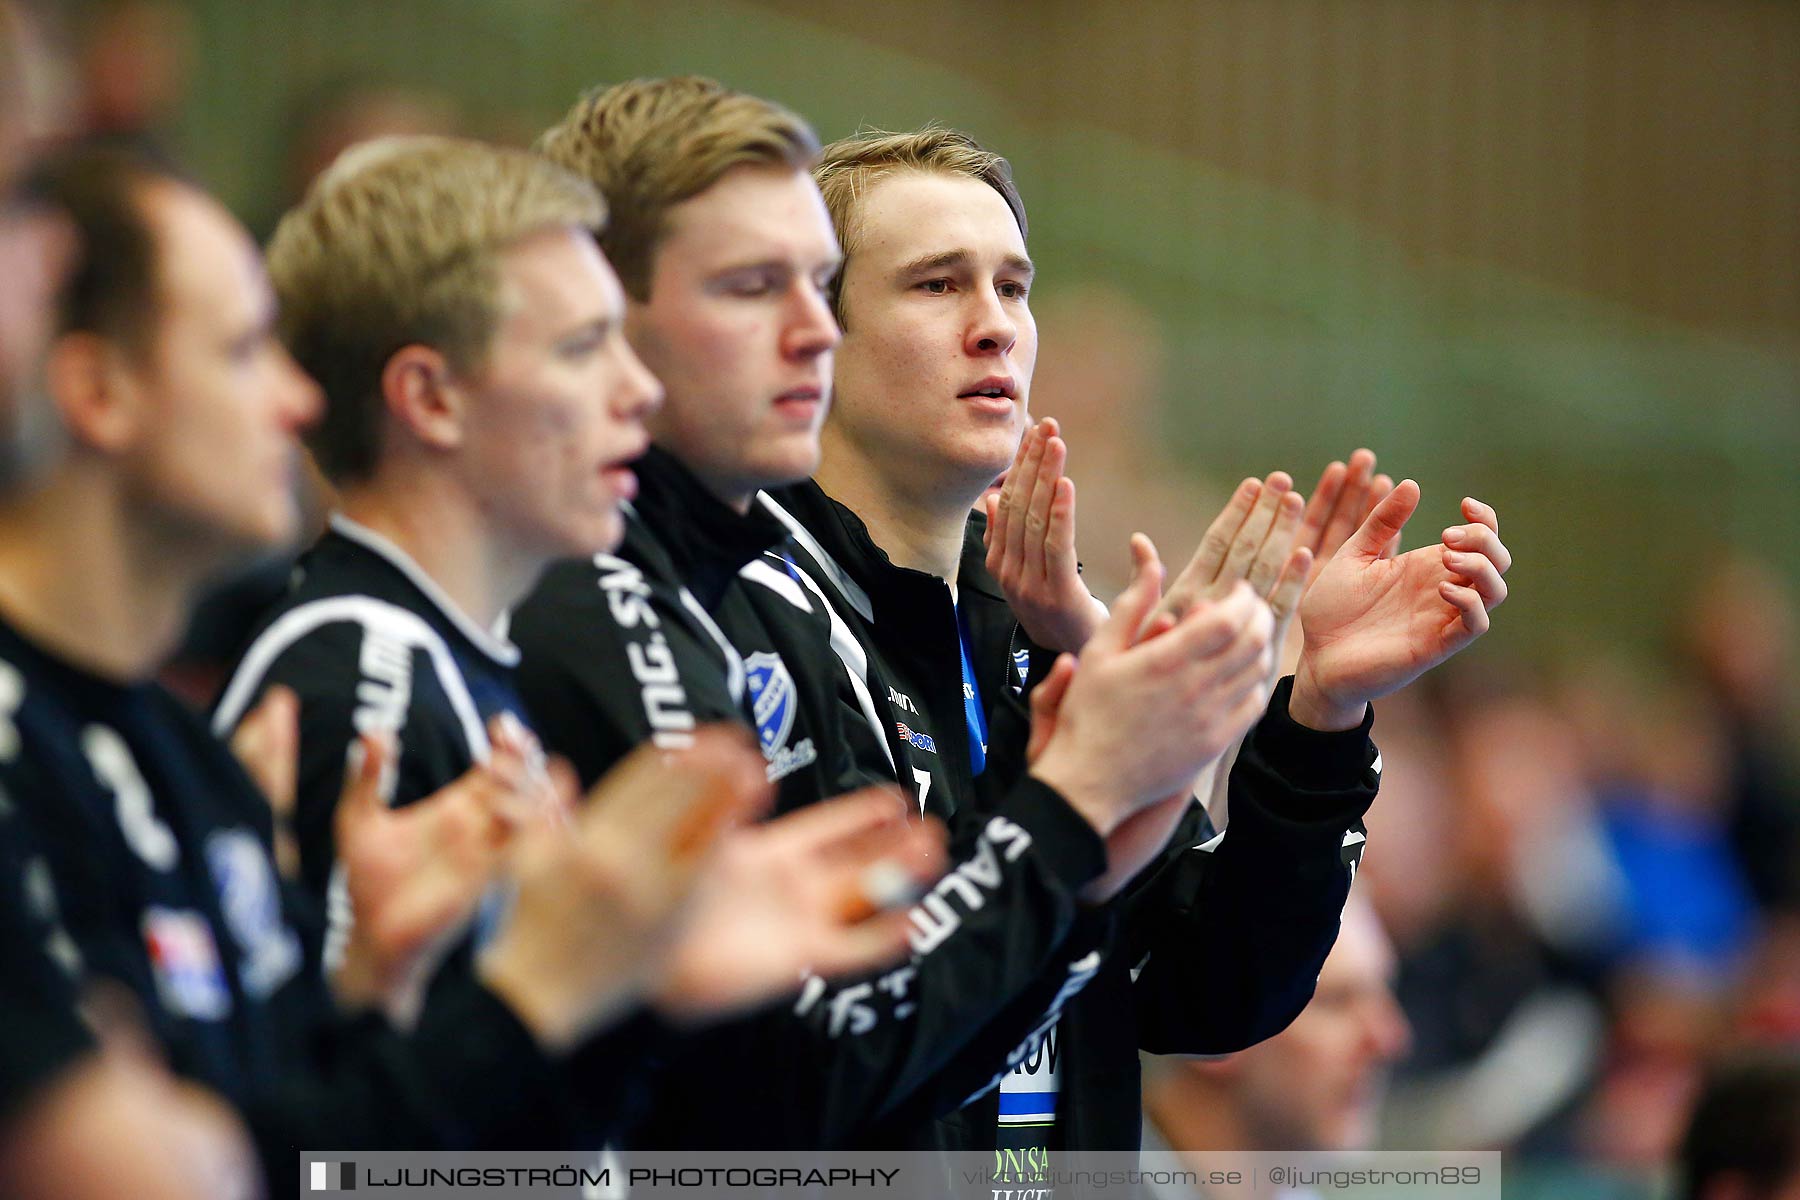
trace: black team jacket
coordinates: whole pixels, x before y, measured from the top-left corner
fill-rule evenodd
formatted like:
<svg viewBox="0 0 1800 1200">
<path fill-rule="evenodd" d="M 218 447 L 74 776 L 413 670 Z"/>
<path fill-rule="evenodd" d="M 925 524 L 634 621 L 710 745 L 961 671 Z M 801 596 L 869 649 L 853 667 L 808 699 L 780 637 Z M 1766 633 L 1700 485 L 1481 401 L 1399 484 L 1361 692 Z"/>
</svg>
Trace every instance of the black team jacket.
<svg viewBox="0 0 1800 1200">
<path fill-rule="evenodd" d="M 552 1096 L 558 1073 L 510 1009 L 467 974 L 446 983 L 410 1034 L 394 1033 L 378 1016 L 341 1016 L 326 991 L 314 908 L 283 887 L 272 859 L 270 807 L 228 750 L 175 698 L 151 683 L 114 683 L 66 662 L 0 622 L 1 783 L 16 831 L 42 859 L 83 978 L 112 980 L 130 990 L 173 1070 L 208 1086 L 245 1116 L 276 1195 L 295 1190 L 299 1151 L 481 1146 L 513 1121 L 517 1110 Z"/>
<path fill-rule="evenodd" d="M 389 804 L 415 804 L 452 783 L 489 755 L 487 724 L 494 717 L 530 725 L 514 682 L 519 651 L 499 633 L 476 624 L 401 547 L 339 514 L 319 541 L 301 557 L 289 591 L 263 615 L 213 712 L 214 733 L 227 738 L 272 684 L 291 687 L 300 703 L 295 825 L 305 889 L 324 902 L 327 924 L 324 961 L 334 963 L 349 932 L 352 913 L 336 859 L 334 823 L 349 750 L 360 732 L 381 729 L 392 734 L 396 753 Z M 641 1016 L 589 1039 L 567 1062 L 566 1094 L 534 1111 L 520 1109 L 511 1128 L 490 1130 L 484 1140 L 492 1147 L 596 1146 L 623 1117 L 615 1097 L 629 1091 L 633 1076 L 650 1061 L 646 1037 L 656 1026 Z M 474 970 L 474 952 L 505 908 L 503 894 L 496 892 L 478 910 L 469 932 L 451 948 L 426 997 L 428 1009 Z"/>
<path fill-rule="evenodd" d="M 1076 893 L 1105 868 L 1102 842 L 1053 790 L 1024 778 L 981 822 L 963 822 L 952 838 L 949 874 L 915 905 L 912 960 L 863 980 L 807 980 L 797 1000 L 689 1038 L 676 1046 L 646 1120 L 627 1144 L 644 1149 L 836 1148 L 903 1141 L 893 1130 L 911 1130 L 985 1086 L 1008 1049 L 1025 1036 L 1072 977 L 1090 969 L 1108 936 L 1110 916 L 1081 909 Z M 510 619 L 509 634 L 522 651 L 519 685 L 536 727 L 591 780 L 644 739 L 678 748 L 700 723 L 736 719 L 755 730 L 785 811 L 875 780 L 894 783 L 898 752 L 880 733 L 864 664 L 854 683 L 847 667 L 862 651 L 815 582 L 790 568 L 786 527 L 758 503 L 741 515 L 719 501 L 674 457 L 655 449 L 638 464 L 640 491 L 618 554 L 556 565 Z"/>
<path fill-rule="evenodd" d="M 1283 680 L 1229 774 L 1230 831 L 1217 839 L 1196 803 L 1162 856 L 1104 909 L 1080 914 L 1085 927 L 1102 931 L 1080 988 L 1052 993 L 1061 1002 L 1059 1096 L 1051 1149 L 1131 1150 L 1139 1143 L 1139 1052 L 1213 1054 L 1245 1048 L 1282 1030 L 1309 1000 L 1337 927 L 1364 838 L 1361 820 L 1379 784 L 1378 755 L 1369 737 L 1372 715 L 1357 730 L 1325 734 L 1296 725 L 1285 711 L 1292 680 Z M 799 530 L 790 547 L 799 569 L 820 584 L 862 644 L 884 720 L 924 789 L 923 804 L 957 829 L 984 820 L 1031 783 L 1023 759 L 1029 725 L 1024 697 L 1055 658 L 1024 639 L 998 585 L 985 570 L 980 518 L 972 518 L 959 571 L 959 595 L 989 735 L 985 771 L 973 774 L 965 713 L 957 608 L 943 579 L 893 565 L 853 512 L 809 482 L 772 494 L 773 503 Z M 994 1151 L 1000 1075 L 1034 1047 L 1029 1037 L 990 1059 L 991 1083 L 936 1123 L 890 1124 L 879 1139 L 889 1144 Z M 1042 915 L 1027 908 L 1006 913 L 1020 931 L 1041 923 Z M 1040 1019 L 1021 1026 L 1035 1035 L 1058 1014 L 1039 1009 Z M 1016 1011 L 995 1027 L 1021 1028 Z"/>
</svg>

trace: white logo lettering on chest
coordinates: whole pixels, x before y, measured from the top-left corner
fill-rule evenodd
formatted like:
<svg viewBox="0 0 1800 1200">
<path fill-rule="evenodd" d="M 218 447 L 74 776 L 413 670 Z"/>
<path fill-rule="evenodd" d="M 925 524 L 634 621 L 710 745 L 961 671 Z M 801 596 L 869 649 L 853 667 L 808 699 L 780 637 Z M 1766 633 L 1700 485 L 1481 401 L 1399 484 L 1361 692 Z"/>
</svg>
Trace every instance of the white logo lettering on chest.
<svg viewBox="0 0 1800 1200">
<path fill-rule="evenodd" d="M 637 684 L 653 743 L 662 749 L 678 749 L 691 745 L 696 724 L 674 655 L 660 629 L 661 620 L 650 601 L 651 592 L 640 571 L 630 563 L 610 555 L 597 555 L 593 560 L 600 573 L 599 585 L 606 598 L 609 612 L 621 629 L 648 631 L 648 638 L 626 643 L 627 662 Z"/>
<path fill-rule="evenodd" d="M 904 693 L 900 693 L 890 685 L 888 692 L 888 702 L 901 710 L 917 715 L 918 711 L 912 699 Z"/>
<path fill-rule="evenodd" d="M 982 910 L 989 896 L 998 890 L 1004 880 L 1003 863 L 1013 863 L 1033 845 L 1031 835 L 1019 825 L 997 816 L 991 818 L 980 836 L 975 853 L 944 876 L 908 915 L 913 927 L 909 940 L 916 954 L 928 954 L 949 939 L 963 925 L 964 913 Z"/>
<path fill-rule="evenodd" d="M 413 647 L 403 640 L 390 636 L 377 627 L 367 627 L 359 651 L 359 671 L 362 677 L 357 684 L 356 694 L 358 705 L 352 720 L 358 732 L 398 732 L 402 727 L 410 700 L 413 668 Z"/>
<path fill-rule="evenodd" d="M 127 844 L 149 866 L 156 871 L 168 871 L 175 867 L 180 857 L 179 845 L 173 832 L 156 814 L 153 796 L 124 739 L 111 728 L 92 724 L 82 731 L 82 749 L 100 783 L 114 794 L 116 821 Z"/>
</svg>

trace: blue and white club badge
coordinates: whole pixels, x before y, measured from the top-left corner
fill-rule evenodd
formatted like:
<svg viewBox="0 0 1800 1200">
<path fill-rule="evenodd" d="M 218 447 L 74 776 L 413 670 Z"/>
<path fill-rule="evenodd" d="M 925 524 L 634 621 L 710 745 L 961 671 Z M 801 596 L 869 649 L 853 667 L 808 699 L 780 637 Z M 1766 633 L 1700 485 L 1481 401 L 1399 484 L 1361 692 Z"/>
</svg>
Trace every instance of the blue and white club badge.
<svg viewBox="0 0 1800 1200">
<path fill-rule="evenodd" d="M 761 748 L 766 757 L 773 757 L 786 743 L 794 725 L 796 705 L 795 685 L 786 664 L 778 654 L 756 651 L 745 658 L 745 676 L 752 703 L 752 709 Z"/>
<path fill-rule="evenodd" d="M 281 908 L 280 887 L 267 851 L 257 836 L 245 828 L 216 831 L 206 841 L 205 854 L 219 896 L 222 915 L 241 952 L 240 971 L 245 988 L 257 998 L 266 998 L 296 973 L 301 965 L 301 949 L 296 934 L 286 925 Z"/>
</svg>

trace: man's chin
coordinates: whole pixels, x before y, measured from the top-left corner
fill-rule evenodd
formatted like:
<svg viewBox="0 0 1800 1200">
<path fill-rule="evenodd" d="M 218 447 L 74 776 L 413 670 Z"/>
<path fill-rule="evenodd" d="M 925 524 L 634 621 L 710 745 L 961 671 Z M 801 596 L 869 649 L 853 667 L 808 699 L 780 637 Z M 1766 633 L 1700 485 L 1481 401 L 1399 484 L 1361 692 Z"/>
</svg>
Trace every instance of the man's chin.
<svg viewBox="0 0 1800 1200">
<path fill-rule="evenodd" d="M 794 440 L 787 444 L 772 446 L 754 462 L 746 464 L 742 474 L 746 487 L 752 492 L 800 483 L 812 477 L 818 469 L 821 459 L 820 447 L 817 437 Z"/>
</svg>

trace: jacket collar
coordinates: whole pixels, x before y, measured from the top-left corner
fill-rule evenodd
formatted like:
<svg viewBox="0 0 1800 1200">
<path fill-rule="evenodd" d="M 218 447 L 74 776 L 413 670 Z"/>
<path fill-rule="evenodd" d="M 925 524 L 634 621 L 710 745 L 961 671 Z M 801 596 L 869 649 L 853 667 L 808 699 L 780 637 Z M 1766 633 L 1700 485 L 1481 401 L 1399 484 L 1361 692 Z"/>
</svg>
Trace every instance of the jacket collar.
<svg viewBox="0 0 1800 1200">
<path fill-rule="evenodd" d="M 727 586 L 745 564 L 787 539 L 787 527 L 760 506 L 753 505 L 748 514 L 741 515 L 714 496 L 683 462 L 667 451 L 655 445 L 633 466 L 641 484 L 635 507 L 638 518 L 665 551 L 679 579 L 708 610 L 717 606 Z"/>
<path fill-rule="evenodd" d="M 896 566 L 886 552 L 874 541 L 860 515 L 828 495 L 816 482 L 810 480 L 776 491 L 771 497 L 812 534 L 826 554 L 865 591 L 881 591 L 884 584 L 891 584 L 894 574 L 927 578 L 927 573 Z M 959 564 L 958 593 L 967 588 L 1004 603 L 1003 590 L 985 566 L 986 550 L 982 540 L 986 519 L 973 511 L 965 527 L 963 547 Z"/>
<path fill-rule="evenodd" d="M 457 605 L 411 556 L 390 540 L 340 513 L 333 513 L 329 519 L 330 533 L 360 548 L 383 562 L 403 579 L 468 642 L 483 654 L 502 666 L 515 667 L 520 659 L 517 647 L 494 630 L 483 627 Z"/>
</svg>

